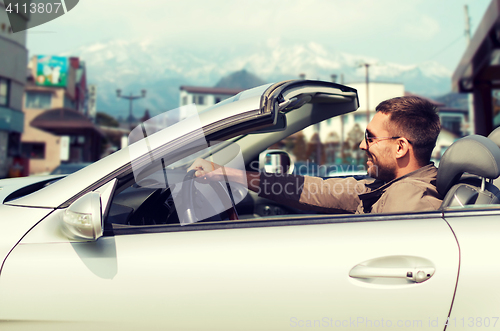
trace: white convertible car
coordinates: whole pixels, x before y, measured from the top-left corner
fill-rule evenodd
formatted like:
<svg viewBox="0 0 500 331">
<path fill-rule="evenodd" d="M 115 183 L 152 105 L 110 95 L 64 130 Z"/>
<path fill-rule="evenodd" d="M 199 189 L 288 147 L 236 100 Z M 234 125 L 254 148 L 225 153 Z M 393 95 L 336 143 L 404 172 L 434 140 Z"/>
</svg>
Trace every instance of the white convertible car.
<svg viewBox="0 0 500 331">
<path fill-rule="evenodd" d="M 219 164 L 250 169 L 252 164 L 270 171 L 292 171 L 293 163 L 285 152 L 265 151 L 269 146 L 310 125 L 358 109 L 358 99 L 355 89 L 332 83 L 313 81 L 286 81 L 245 91 L 198 114 L 192 105 L 180 111 L 187 119 L 168 126 L 160 117 L 137 128 L 130 135 L 131 145 L 71 175 L 0 180 L 0 330 L 286 330 L 296 328 L 335 328 L 358 330 L 389 328 L 425 330 L 500 328 L 500 264 L 497 259 L 500 251 L 500 194 L 493 181 L 500 173 L 500 150 L 490 138 L 474 136 L 461 139 L 449 148 L 440 164 L 437 186 L 445 198 L 441 210 L 406 214 L 336 215 L 299 212 L 250 194 L 243 185 L 232 183 L 201 184 L 185 174 L 195 157 L 207 158 Z"/>
</svg>

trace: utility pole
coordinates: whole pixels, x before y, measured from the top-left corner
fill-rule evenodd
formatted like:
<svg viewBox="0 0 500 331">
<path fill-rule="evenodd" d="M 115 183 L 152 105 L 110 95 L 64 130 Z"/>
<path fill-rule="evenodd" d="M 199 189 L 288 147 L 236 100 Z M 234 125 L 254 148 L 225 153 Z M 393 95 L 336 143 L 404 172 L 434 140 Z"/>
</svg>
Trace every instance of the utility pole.
<svg viewBox="0 0 500 331">
<path fill-rule="evenodd" d="M 369 68 L 370 64 L 368 63 L 363 63 L 359 65 L 360 67 L 363 66 L 365 67 L 365 72 L 366 92 L 366 110 L 367 126 L 370 121 L 370 117 L 369 98 Z"/>
<path fill-rule="evenodd" d="M 343 158 L 343 153 L 344 133 L 344 120 L 345 114 L 344 114 L 340 116 L 340 123 L 341 127 L 340 138 L 340 145 L 338 149 L 338 151 L 334 151 L 334 164 L 336 161 L 336 155 L 339 150 L 342 158 Z M 333 83 L 337 83 L 337 79 L 338 75 L 336 74 L 332 74 L 331 77 L 331 79 Z M 341 80 L 343 80 L 343 75 L 341 75 Z"/>
<path fill-rule="evenodd" d="M 469 130 L 468 130 L 471 135 L 475 133 L 475 129 L 474 108 L 474 97 L 473 93 L 469 93 L 468 95 L 469 125 Z M 467 42 L 467 48 L 470 44 L 471 37 L 470 24 L 470 18 L 469 14 L 468 7 L 467 5 L 464 5 L 465 15 L 465 34 Z"/>
<path fill-rule="evenodd" d="M 470 17 L 468 11 L 468 5 L 464 5 L 465 13 L 465 34 L 467 39 L 467 43 L 469 46 L 471 37 L 470 26 Z"/>
<path fill-rule="evenodd" d="M 121 94 L 121 89 L 117 89 L 116 92 L 118 98 L 122 98 L 128 100 L 129 100 L 129 116 L 128 120 L 129 124 L 129 129 L 131 130 L 133 129 L 132 118 L 133 111 L 132 110 L 132 102 L 135 100 L 146 97 L 146 91 L 145 89 L 141 90 L 141 95 L 133 95 L 131 91 L 129 96 L 125 96 Z"/>
<path fill-rule="evenodd" d="M 346 115 L 344 114 L 340 116 L 341 128 L 340 139 L 340 143 L 342 147 L 342 145 L 344 141 L 344 118 Z M 337 83 L 337 77 L 339 77 L 335 74 L 332 74 L 331 77 L 333 83 Z M 343 82 L 343 74 L 341 74 L 341 85 Z"/>
</svg>

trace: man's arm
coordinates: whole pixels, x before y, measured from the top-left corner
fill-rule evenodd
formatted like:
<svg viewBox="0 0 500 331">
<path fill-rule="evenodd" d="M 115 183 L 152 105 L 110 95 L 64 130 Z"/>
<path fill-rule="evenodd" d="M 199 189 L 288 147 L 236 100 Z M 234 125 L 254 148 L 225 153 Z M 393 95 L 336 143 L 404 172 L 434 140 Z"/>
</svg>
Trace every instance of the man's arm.
<svg viewBox="0 0 500 331">
<path fill-rule="evenodd" d="M 365 181 L 358 181 L 352 177 L 346 178 L 337 178 L 323 179 L 319 177 L 292 175 L 261 173 L 259 192 L 259 196 L 270 199 L 289 206 L 305 210 L 312 210 L 324 213 L 354 213 L 357 209 L 360 203 L 359 194 L 366 192 Z"/>
<path fill-rule="evenodd" d="M 227 179 L 230 182 L 246 185 L 249 189 L 255 192 L 259 192 L 260 180 L 260 172 L 247 171 L 221 166 L 212 162 L 199 158 L 186 170 L 196 170 L 195 176 L 203 182 L 213 180 L 222 181 Z"/>
<path fill-rule="evenodd" d="M 246 174 L 246 175 L 248 186 L 249 189 L 255 192 L 259 192 L 260 188 L 260 173 L 258 172 L 251 172 L 247 171 Z"/>
<path fill-rule="evenodd" d="M 252 172 L 221 166 L 203 159 L 197 159 L 187 170 L 196 170 L 195 176 L 202 182 L 214 180 L 220 181 L 227 180 L 234 183 L 246 184 L 249 189 L 257 193 L 262 197 L 267 198 L 282 204 L 305 210 L 313 210 L 328 213 L 336 213 L 341 212 L 354 213 L 360 202 L 358 194 L 364 193 L 366 189 L 363 181 L 358 181 L 353 178 L 324 180 L 321 178 L 295 175 Z"/>
</svg>

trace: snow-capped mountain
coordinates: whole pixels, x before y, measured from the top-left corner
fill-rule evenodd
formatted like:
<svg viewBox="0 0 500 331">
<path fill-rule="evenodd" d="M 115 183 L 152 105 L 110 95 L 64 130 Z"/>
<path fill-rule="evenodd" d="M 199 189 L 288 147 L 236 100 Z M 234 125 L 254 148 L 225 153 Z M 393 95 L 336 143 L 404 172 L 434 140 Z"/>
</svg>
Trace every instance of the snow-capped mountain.
<svg viewBox="0 0 500 331">
<path fill-rule="evenodd" d="M 365 81 L 365 70 L 360 63 L 370 63 L 369 76 L 371 81 L 394 82 L 404 83 L 407 91 L 427 96 L 437 96 L 449 92 L 451 72 L 437 62 L 428 62 L 417 65 L 406 65 L 384 62 L 378 59 L 332 51 L 317 43 L 283 45 L 279 40 L 269 40 L 261 44 L 220 49 L 215 44 L 212 50 L 203 52 L 184 49 L 148 40 L 137 42 L 116 40 L 110 42 L 88 45 L 62 55 L 79 57 L 86 62 L 88 83 L 97 85 L 98 94 L 97 109 L 118 116 L 126 117 L 128 113 L 128 102 L 116 98 L 116 88 L 122 89 L 122 94 L 139 94 L 141 89 L 147 89 L 147 98 L 134 102 L 134 115 L 139 118 L 147 107 L 152 115 L 177 107 L 179 103 L 179 89 L 181 85 L 213 86 L 223 77 L 233 72 L 244 69 L 268 82 L 286 79 L 298 78 L 299 74 L 305 74 L 308 79 L 330 80 L 331 75 L 343 76 L 344 83 Z"/>
</svg>

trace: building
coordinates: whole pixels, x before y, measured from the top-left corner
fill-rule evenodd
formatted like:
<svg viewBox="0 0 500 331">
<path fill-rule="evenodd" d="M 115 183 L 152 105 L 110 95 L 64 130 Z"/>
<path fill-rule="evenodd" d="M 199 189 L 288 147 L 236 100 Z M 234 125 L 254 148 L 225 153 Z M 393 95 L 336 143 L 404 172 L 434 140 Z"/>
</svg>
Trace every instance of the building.
<svg viewBox="0 0 500 331">
<path fill-rule="evenodd" d="M 196 108 L 198 112 L 199 112 L 221 101 L 240 93 L 243 89 L 215 88 L 213 87 L 180 86 L 180 107 L 190 104 L 196 104 Z M 185 118 L 188 114 L 183 113 L 181 108 L 181 112 L 179 115 L 180 119 Z"/>
<path fill-rule="evenodd" d="M 441 158 L 444 153 L 448 147 L 461 137 L 455 133 L 450 131 L 447 129 L 442 127 L 439 135 L 436 142 L 436 146 L 433 151 L 431 157 L 432 160 L 438 165 Z"/>
<path fill-rule="evenodd" d="M 3 1 L 0 1 L 0 112 L 0 178 L 7 177 L 12 169 L 12 165 L 14 158 L 18 157 L 20 152 L 20 137 L 23 130 L 24 114 L 23 116 L 22 107 L 24 86 L 26 82 L 26 68 L 28 52 L 26 48 L 26 31 L 21 31 L 13 34 Z M 29 15 L 19 14 L 14 14 L 21 24 L 27 24 L 29 19 Z"/>
<path fill-rule="evenodd" d="M 500 0 L 492 0 L 476 30 L 470 42 L 452 76 L 452 87 L 455 92 L 464 93 L 470 93 L 472 97 L 473 111 L 471 121 L 474 125 L 473 132 L 483 135 L 488 135 L 496 126 L 500 125 L 500 120 L 495 123 L 494 116 L 495 118 L 494 109 L 493 92 L 500 89 L 500 35 L 499 31 L 500 21 Z"/>
<path fill-rule="evenodd" d="M 21 145 L 22 155 L 29 159 L 29 174 L 48 173 L 62 162 L 74 163 L 95 161 L 99 158 L 103 134 L 99 131 L 88 117 L 88 111 L 86 107 L 86 98 L 87 88 L 85 63 L 75 57 L 39 56 L 32 56 L 28 66 L 28 81 L 25 88 L 23 110 L 25 115 L 24 132 L 21 138 Z"/>
</svg>

